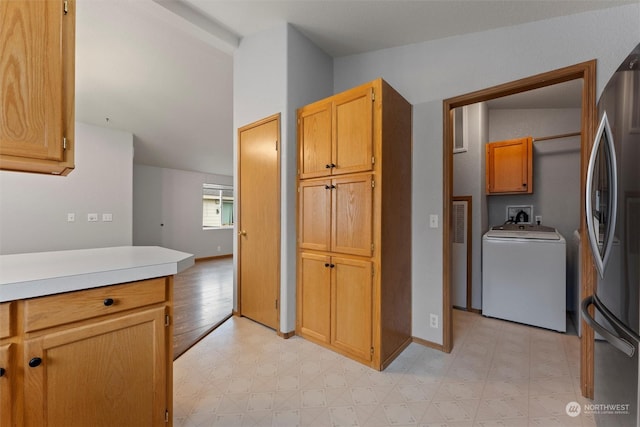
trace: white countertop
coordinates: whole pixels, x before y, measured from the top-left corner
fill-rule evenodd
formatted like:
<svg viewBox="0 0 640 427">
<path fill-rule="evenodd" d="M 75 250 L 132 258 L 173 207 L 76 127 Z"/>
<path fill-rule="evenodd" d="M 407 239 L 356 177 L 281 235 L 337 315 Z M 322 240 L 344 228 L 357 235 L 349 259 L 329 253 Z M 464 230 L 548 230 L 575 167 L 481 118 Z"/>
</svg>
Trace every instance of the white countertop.
<svg viewBox="0 0 640 427">
<path fill-rule="evenodd" d="M 194 256 L 187 253 L 154 246 L 125 246 L 117 247 L 4 255 L 0 255 L 0 302 L 22 299 L 134 281 L 177 274 L 194 264 Z"/>
</svg>

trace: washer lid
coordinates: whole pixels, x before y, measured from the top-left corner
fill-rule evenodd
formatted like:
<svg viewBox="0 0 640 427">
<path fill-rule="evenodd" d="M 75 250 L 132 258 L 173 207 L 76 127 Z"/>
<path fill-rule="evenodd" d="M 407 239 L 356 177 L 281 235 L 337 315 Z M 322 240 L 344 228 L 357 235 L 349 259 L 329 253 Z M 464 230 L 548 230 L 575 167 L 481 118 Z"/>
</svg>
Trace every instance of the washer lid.
<svg viewBox="0 0 640 427">
<path fill-rule="evenodd" d="M 525 224 L 505 224 L 498 226 L 493 226 L 486 234 L 487 237 L 492 238 L 515 238 L 524 239 L 547 240 L 559 240 L 562 238 L 555 228 L 546 226 Z"/>
</svg>

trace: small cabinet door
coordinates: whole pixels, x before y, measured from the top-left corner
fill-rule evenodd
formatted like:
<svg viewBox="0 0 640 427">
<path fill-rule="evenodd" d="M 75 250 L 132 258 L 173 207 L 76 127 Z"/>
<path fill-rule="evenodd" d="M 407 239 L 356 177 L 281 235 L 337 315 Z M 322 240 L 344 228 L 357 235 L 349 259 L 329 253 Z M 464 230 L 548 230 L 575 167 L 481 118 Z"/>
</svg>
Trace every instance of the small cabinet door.
<svg viewBox="0 0 640 427">
<path fill-rule="evenodd" d="M 326 176 L 331 175 L 332 163 L 332 102 L 326 102 L 324 103 L 311 105 L 300 110 L 298 116 L 299 160 L 299 175 L 301 179 Z"/>
<path fill-rule="evenodd" d="M 330 320 L 331 312 L 330 308 L 331 288 L 331 260 L 329 256 L 302 252 L 299 259 L 299 278 L 298 313 L 299 331 L 303 334 L 324 343 L 330 343 L 330 331 L 331 325 Z"/>
<path fill-rule="evenodd" d="M 299 196 L 299 248 L 306 249 L 329 251 L 331 244 L 331 210 L 332 184 L 331 180 L 311 181 L 300 181 Z"/>
<path fill-rule="evenodd" d="M 13 390 L 13 385 L 16 374 L 12 361 L 13 353 L 12 344 L 9 344 L 0 346 L 0 427 L 8 427 L 12 426 L 12 419 L 13 415 L 12 411 L 13 404 L 12 400 L 14 395 Z"/>
<path fill-rule="evenodd" d="M 333 163 L 332 174 L 344 174 L 372 170 L 373 164 L 373 87 L 366 87 L 353 89 L 336 96 L 334 100 L 333 124 L 334 132 L 334 140 L 332 154 Z"/>
<path fill-rule="evenodd" d="M 67 137 L 70 143 L 73 132 L 75 26 L 74 1 L 50 0 L 46 1 L 0 1 L 0 43 L 2 50 L 0 61 L 0 91 L 1 97 L 0 110 L 2 117 L 0 121 L 0 168 L 47 173 L 66 174 L 73 166 L 72 149 L 65 150 L 63 137 Z"/>
<path fill-rule="evenodd" d="M 331 251 L 363 256 L 371 256 L 372 252 L 373 232 L 373 178 L 371 174 L 359 175 L 332 179 L 332 228 Z"/>
<path fill-rule="evenodd" d="M 522 193 L 529 194 L 533 193 L 532 172 L 532 137 L 514 139 L 490 143 L 486 145 L 486 194 Z"/>
<path fill-rule="evenodd" d="M 154 426 L 165 425 L 165 412 L 167 408 L 167 376 L 165 330 L 165 307 L 160 307 L 116 318 L 48 334 L 25 341 L 24 360 L 25 416 L 26 426 L 68 427 L 73 426 Z"/>
<path fill-rule="evenodd" d="M 332 291 L 331 302 L 331 328 L 332 344 L 337 348 L 347 352 L 364 361 L 370 361 L 372 357 L 371 347 L 372 343 L 372 288 L 373 282 L 372 265 L 370 261 L 337 257 L 332 257 L 331 262 L 334 266 L 331 270 Z"/>
</svg>

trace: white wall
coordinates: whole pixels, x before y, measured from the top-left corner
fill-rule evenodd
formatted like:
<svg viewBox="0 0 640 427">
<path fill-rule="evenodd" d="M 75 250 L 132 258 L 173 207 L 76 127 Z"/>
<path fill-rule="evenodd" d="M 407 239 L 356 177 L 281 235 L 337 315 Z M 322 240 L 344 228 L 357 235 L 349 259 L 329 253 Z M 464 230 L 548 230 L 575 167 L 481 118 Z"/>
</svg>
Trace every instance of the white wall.
<svg viewBox="0 0 640 427">
<path fill-rule="evenodd" d="M 202 230 L 202 184 L 213 183 L 231 185 L 234 178 L 229 176 L 217 175 L 140 165 L 134 165 L 133 182 L 133 245 L 157 245 L 193 254 L 198 258 L 233 254 L 233 229 L 214 229 Z"/>
<path fill-rule="evenodd" d="M 289 24 L 283 24 L 274 28 L 243 39 L 234 55 L 234 162 L 237 171 L 237 128 L 277 113 L 281 113 L 281 294 L 280 330 L 285 333 L 295 330 L 295 222 L 296 130 L 296 108 L 321 98 L 331 95 L 333 80 L 332 60 Z M 237 292 L 237 265 L 234 265 L 234 286 Z M 234 308 L 237 307 L 236 291 L 234 293 Z M 234 238 L 234 253 L 237 253 L 237 243 Z"/>
<path fill-rule="evenodd" d="M 505 195 L 488 197 L 489 217 L 489 225 L 501 224 L 505 221 L 506 205 L 533 205 L 533 216 L 542 215 L 542 225 L 555 227 L 566 238 L 570 238 L 574 230 L 579 229 L 580 219 L 580 136 L 533 142 L 533 195 Z M 489 141 L 498 141 L 526 136 L 541 137 L 557 135 L 581 131 L 581 109 L 529 109 L 507 110 L 500 109 L 489 111 Z"/>
<path fill-rule="evenodd" d="M 75 129 L 76 146 L 75 155 L 75 169 L 67 177 L 15 172 L 0 171 L 0 254 L 47 251 L 128 245 L 132 244 L 132 176 L 133 138 L 131 133 L 77 123 Z M 99 213 L 99 222 L 87 222 L 87 213 Z M 112 213 L 113 222 L 102 222 L 102 213 Z M 67 213 L 75 213 L 75 222 L 67 222 Z"/>
<path fill-rule="evenodd" d="M 442 214 L 442 157 L 442 100 L 451 97 L 596 58 L 598 62 L 597 73 L 597 90 L 599 94 L 614 71 L 640 39 L 640 3 L 626 6 L 590 12 L 489 31 L 334 59 L 334 90 L 338 92 L 382 76 L 414 105 L 413 230 L 413 300 L 412 311 L 414 336 L 437 343 L 442 343 L 442 328 L 429 328 L 429 313 L 442 314 L 442 229 L 429 229 L 427 220 L 430 213 Z"/>
</svg>

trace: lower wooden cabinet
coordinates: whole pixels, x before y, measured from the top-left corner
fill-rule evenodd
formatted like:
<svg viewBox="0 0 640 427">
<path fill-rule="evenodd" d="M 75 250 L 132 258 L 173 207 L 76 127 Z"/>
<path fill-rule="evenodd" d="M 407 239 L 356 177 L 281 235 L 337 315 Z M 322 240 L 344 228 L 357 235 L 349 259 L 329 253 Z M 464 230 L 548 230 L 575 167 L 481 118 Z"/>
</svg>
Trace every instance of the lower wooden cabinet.
<svg viewBox="0 0 640 427">
<path fill-rule="evenodd" d="M 372 358 L 372 289 L 373 283 L 372 262 L 354 258 L 341 257 L 302 252 L 300 256 L 299 281 L 300 285 L 299 306 L 299 329 L 302 335 L 321 344 L 327 345 L 340 352 L 368 364 Z"/>
<path fill-rule="evenodd" d="M 85 426 L 156 426 L 164 424 L 166 405 L 166 356 L 164 351 L 165 343 L 165 308 L 157 308 L 58 332 L 49 333 L 25 342 L 24 365 L 25 415 L 26 425 L 56 427 Z"/>
<path fill-rule="evenodd" d="M 12 396 L 15 394 L 13 388 L 14 379 L 16 374 L 16 370 L 13 362 L 13 344 L 7 344 L 3 345 L 0 345 L 0 427 L 8 427 L 13 425 L 13 419 Z"/>
<path fill-rule="evenodd" d="M 14 365 L 7 378 L 0 376 L 0 427 L 17 426 L 33 427 L 172 426 L 172 277 L 153 279 L 19 301 L 15 301 L 18 321 L 11 345 L 0 345 L 0 364 Z"/>
</svg>

